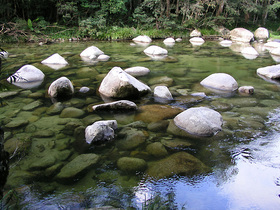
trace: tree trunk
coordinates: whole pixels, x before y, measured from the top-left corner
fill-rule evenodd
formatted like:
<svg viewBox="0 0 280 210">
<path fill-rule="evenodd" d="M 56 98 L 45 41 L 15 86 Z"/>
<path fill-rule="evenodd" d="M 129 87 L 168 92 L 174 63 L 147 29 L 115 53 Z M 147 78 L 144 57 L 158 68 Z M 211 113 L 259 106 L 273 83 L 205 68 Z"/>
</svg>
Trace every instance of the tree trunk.
<svg viewBox="0 0 280 210">
<path fill-rule="evenodd" d="M 218 6 L 219 6 L 217 11 L 216 12 L 216 16 L 220 16 L 222 14 L 225 2 L 224 0 L 219 0 L 221 1 L 216 1 L 218 2 Z"/>
<path fill-rule="evenodd" d="M 170 15 L 170 0 L 166 0 L 166 15 L 169 19 Z"/>
</svg>

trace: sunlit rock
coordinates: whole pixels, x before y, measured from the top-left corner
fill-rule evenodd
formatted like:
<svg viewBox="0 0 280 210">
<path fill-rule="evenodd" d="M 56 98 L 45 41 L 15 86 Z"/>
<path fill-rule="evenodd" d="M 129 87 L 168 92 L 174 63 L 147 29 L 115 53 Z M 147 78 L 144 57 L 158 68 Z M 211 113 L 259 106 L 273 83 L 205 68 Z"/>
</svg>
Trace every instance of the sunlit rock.
<svg viewBox="0 0 280 210">
<path fill-rule="evenodd" d="M 274 65 L 261 68 L 258 68 L 257 70 L 257 74 L 258 74 L 265 77 L 272 79 L 279 79 L 280 77 L 280 64 L 276 65 Z"/>
<path fill-rule="evenodd" d="M 230 47 L 232 45 L 232 41 L 230 40 L 222 40 L 219 44 L 224 47 Z"/>
<path fill-rule="evenodd" d="M 124 70 L 124 71 L 132 76 L 136 77 L 139 76 L 144 76 L 148 74 L 149 74 L 150 70 L 148 68 L 139 66 L 134 66 L 136 67 L 131 67 Z"/>
<path fill-rule="evenodd" d="M 97 58 L 97 61 L 108 61 L 110 58 L 110 56 L 102 54 L 103 55 L 99 55 Z"/>
<path fill-rule="evenodd" d="M 230 75 L 225 73 L 215 73 L 210 75 L 200 82 L 201 85 L 207 88 L 219 90 L 224 91 L 234 91 L 238 89 L 238 84 L 234 78 Z"/>
<path fill-rule="evenodd" d="M 177 127 L 183 130 L 192 135 L 197 136 L 206 137 L 210 137 L 215 135 L 222 130 L 222 126 L 223 122 L 222 116 L 218 112 L 208 108 L 204 107 L 198 107 L 196 108 L 191 108 L 179 114 L 174 118 L 174 122 Z"/>
<path fill-rule="evenodd" d="M 126 100 L 121 100 L 117 101 L 103 104 L 95 105 L 91 108 L 95 111 L 104 110 L 135 110 L 137 109 L 137 105 L 134 102 Z"/>
<path fill-rule="evenodd" d="M 117 161 L 117 165 L 120 170 L 126 172 L 132 172 L 143 171 L 147 168 L 147 164 L 145 160 L 139 158 L 129 157 L 122 157 Z"/>
<path fill-rule="evenodd" d="M 232 41 L 239 42 L 243 42 L 247 43 L 251 42 L 254 37 L 254 34 L 250 31 L 244 28 L 236 28 L 230 31 L 230 37 Z"/>
<path fill-rule="evenodd" d="M 41 63 L 46 65 L 49 66 L 49 67 L 57 70 L 66 66 L 67 64 L 68 66 L 68 62 L 61 56 L 57 53 L 56 53 L 52 55 L 46 59 L 41 62 Z"/>
<path fill-rule="evenodd" d="M 170 37 L 163 40 L 165 41 L 162 42 L 167 43 L 175 43 L 175 42 L 174 38 Z"/>
<path fill-rule="evenodd" d="M 135 37 L 137 38 L 131 39 L 135 42 L 146 43 L 148 43 L 152 42 L 152 39 L 149 37 L 145 35 L 141 35 L 139 36 Z"/>
<path fill-rule="evenodd" d="M 239 93 L 244 94 L 249 94 L 250 95 L 254 93 L 254 87 L 252 86 L 241 86 L 240 88 L 239 86 L 239 90 L 238 88 Z"/>
<path fill-rule="evenodd" d="M 37 82 L 41 82 L 43 81 L 45 76 L 43 72 L 39 69 L 32 65 L 25 65 L 21 67 L 21 68 L 8 78 L 7 79 L 8 82 L 13 84 L 20 83 L 26 83 Z"/>
<path fill-rule="evenodd" d="M 86 127 L 85 132 L 85 139 L 88 144 L 91 144 L 92 142 L 101 141 L 109 141 L 113 139 L 114 139 L 115 133 L 115 131 L 113 130 L 117 129 L 117 121 L 115 120 L 108 120 L 106 121 L 98 121 L 89 126 Z"/>
<path fill-rule="evenodd" d="M 114 68 L 110 70 L 110 71 L 102 81 L 100 86 L 99 89 L 100 94 L 101 94 L 107 97 L 118 98 L 138 98 L 150 92 L 151 90 L 148 86 L 138 80 L 124 71 L 119 67 L 114 67 Z"/>
<path fill-rule="evenodd" d="M 57 98 L 67 98 L 73 95 L 74 91 L 74 88 L 71 82 L 68 78 L 64 77 L 60 77 L 60 78 L 51 83 L 50 87 L 49 85 L 48 93 L 50 97 Z"/>
<path fill-rule="evenodd" d="M 144 50 L 144 53 L 148 55 L 155 55 L 153 56 L 160 55 L 167 55 L 168 53 L 169 52 L 165 49 L 158 46 L 153 45 L 151 46 L 150 46 Z"/>
<path fill-rule="evenodd" d="M 190 33 L 190 37 L 201 37 L 202 35 L 200 31 L 196 29 L 194 30 Z"/>
<path fill-rule="evenodd" d="M 205 42 L 204 39 L 203 39 L 200 37 L 194 37 L 189 40 L 192 45 L 195 46 L 199 46 L 203 44 Z"/>
<path fill-rule="evenodd" d="M 209 168 L 203 163 L 200 160 L 186 152 L 179 152 L 158 161 L 151 163 L 146 171 L 147 174 L 152 177 L 155 178 L 161 179 L 162 178 L 167 178 L 176 175 L 192 175 L 202 173 L 209 171 Z"/>
<path fill-rule="evenodd" d="M 172 94 L 171 93 L 168 88 L 169 87 L 163 86 L 156 86 L 154 89 L 154 94 L 156 101 L 160 101 L 158 102 L 169 100 L 173 100 Z"/>
<path fill-rule="evenodd" d="M 254 32 L 254 35 L 255 39 L 259 42 L 266 42 L 266 41 L 269 37 L 269 32 L 266 28 L 260 27 Z"/>
<path fill-rule="evenodd" d="M 242 48 L 241 54 L 247 59 L 251 60 L 256 59 L 259 55 L 259 53 L 252 47 L 247 47 L 243 49 Z"/>
<path fill-rule="evenodd" d="M 99 48 L 95 46 L 91 46 L 87 48 L 80 53 L 81 58 L 82 57 L 85 57 L 90 59 L 94 59 L 103 54 L 105 53 L 99 49 Z"/>
</svg>

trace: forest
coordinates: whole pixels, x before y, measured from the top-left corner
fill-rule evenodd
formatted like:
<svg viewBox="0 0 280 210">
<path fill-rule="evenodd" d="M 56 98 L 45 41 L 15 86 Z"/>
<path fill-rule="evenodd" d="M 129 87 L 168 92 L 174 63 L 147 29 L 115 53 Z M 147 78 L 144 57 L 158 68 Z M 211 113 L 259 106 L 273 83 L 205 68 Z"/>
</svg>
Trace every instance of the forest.
<svg viewBox="0 0 280 210">
<path fill-rule="evenodd" d="M 280 16 L 280 0 L 39 0 L 2 0 L 0 11 L 0 42 L 3 38 L 12 37 L 16 40 L 23 39 L 23 40 L 30 39 L 30 32 L 33 38 L 37 36 L 65 37 L 77 37 L 81 38 L 88 37 L 101 40 L 120 39 L 130 38 L 144 31 L 149 32 L 150 37 L 156 37 L 167 36 L 172 32 L 179 35 L 184 36 L 184 32 L 196 28 L 209 30 L 208 32 L 218 26 L 223 26 L 229 28 L 245 26 L 254 29 L 260 26 L 267 27 L 276 32 L 279 27 L 277 21 Z"/>
</svg>

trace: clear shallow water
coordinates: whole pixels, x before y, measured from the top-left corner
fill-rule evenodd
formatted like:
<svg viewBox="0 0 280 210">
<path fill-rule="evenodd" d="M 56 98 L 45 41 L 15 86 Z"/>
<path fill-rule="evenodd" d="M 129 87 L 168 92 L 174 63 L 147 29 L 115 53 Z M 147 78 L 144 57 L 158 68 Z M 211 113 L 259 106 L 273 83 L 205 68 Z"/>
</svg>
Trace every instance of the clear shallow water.
<svg viewBox="0 0 280 210">
<path fill-rule="evenodd" d="M 12 85 L 7 84 L 3 81 L 23 65 L 28 64 L 34 65 L 43 71 L 46 75 L 44 82 L 39 88 L 23 91 L 16 96 L 3 100 L 7 105 L 1 107 L 1 126 L 5 128 L 7 119 L 20 118 L 28 118 L 32 115 L 38 117 L 29 126 L 11 131 L 7 129 L 8 139 L 26 134 L 33 140 L 30 151 L 15 156 L 12 160 L 9 179 L 5 190 L 16 189 L 20 196 L 20 207 L 27 209 L 40 209 L 86 208 L 110 205 L 126 209 L 132 207 L 141 209 L 151 198 L 151 203 L 159 203 L 171 209 L 276 209 L 280 204 L 279 191 L 280 167 L 279 156 L 280 152 L 279 147 L 279 86 L 264 80 L 256 75 L 256 68 L 277 64 L 266 51 L 255 60 L 249 60 L 229 48 L 224 48 L 216 42 L 207 42 L 199 47 L 193 47 L 186 40 L 171 47 L 167 47 L 160 41 L 152 43 L 166 48 L 169 52 L 170 59 L 166 61 L 149 59 L 143 52 L 146 47 L 130 45 L 130 42 L 83 42 L 63 43 L 40 46 L 36 44 L 1 46 L 11 54 L 8 60 L 3 61 L 1 76 L 1 85 L 11 90 L 19 89 Z M 119 155 L 114 153 L 115 145 L 120 139 L 106 145 L 93 148 L 92 152 L 102 155 L 102 160 L 98 168 L 93 168 L 82 178 L 66 185 L 59 182 L 53 178 L 41 178 L 45 171 L 27 171 L 29 165 L 38 155 L 38 151 L 47 151 L 52 141 L 69 138 L 68 144 L 64 142 L 60 144 L 60 151 L 70 151 L 71 157 L 65 158 L 63 164 L 79 153 L 72 143 L 76 140 L 73 136 L 66 135 L 61 130 L 64 125 L 53 125 L 47 129 L 55 131 L 55 136 L 47 139 L 33 137 L 32 131 L 33 127 L 44 130 L 46 126 L 51 126 L 46 122 L 54 119 L 37 109 L 23 112 L 21 108 L 35 100 L 27 97 L 32 93 L 38 92 L 46 93 L 50 83 L 61 76 L 67 76 L 74 84 L 76 90 L 82 86 L 87 86 L 94 90 L 92 95 L 84 97 L 76 93 L 72 100 L 64 102 L 68 105 L 86 110 L 89 104 L 103 102 L 96 92 L 101 81 L 97 75 L 105 74 L 114 66 L 125 68 L 136 66 L 145 66 L 151 70 L 150 74 L 138 79 L 152 86 L 156 84 L 150 80 L 160 76 L 167 76 L 173 79 L 170 89 L 186 89 L 191 93 L 205 91 L 209 98 L 195 103 L 185 104 L 178 100 L 172 101 L 171 105 L 187 108 L 191 106 L 206 106 L 216 109 L 224 116 L 224 131 L 216 138 L 204 141 L 196 141 L 191 149 L 186 150 L 211 168 L 211 173 L 189 176 L 177 176 L 160 180 L 147 177 L 143 173 L 133 174 L 126 174 L 118 170 L 116 166 L 116 160 L 123 156 L 129 156 L 132 151 L 123 151 Z M 199 82 L 207 76 L 217 72 L 223 72 L 232 75 L 237 81 L 239 85 L 251 85 L 255 87 L 255 94 L 251 96 L 242 96 L 238 94 L 228 97 L 207 91 L 200 86 Z M 94 45 L 112 57 L 108 62 L 90 63 L 83 62 L 79 56 L 81 51 L 90 45 Z M 54 70 L 39 63 L 53 53 L 60 53 L 70 64 L 59 70 Z M 103 119 L 117 119 L 120 126 L 128 124 L 134 121 L 134 114 L 96 113 Z M 164 139 L 172 139 L 189 140 L 184 138 L 175 136 L 165 131 L 157 132 L 151 132 L 145 129 L 149 136 L 146 144 Z M 146 104 L 156 104 L 151 95 L 135 101 L 140 106 Z M 43 103 L 40 107 L 48 107 L 53 104 L 47 96 L 39 99 Z M 30 180 L 31 174 L 38 174 L 39 178 Z M 143 146 L 133 151 L 144 151 Z M 177 152 L 169 151 L 170 154 Z"/>
</svg>

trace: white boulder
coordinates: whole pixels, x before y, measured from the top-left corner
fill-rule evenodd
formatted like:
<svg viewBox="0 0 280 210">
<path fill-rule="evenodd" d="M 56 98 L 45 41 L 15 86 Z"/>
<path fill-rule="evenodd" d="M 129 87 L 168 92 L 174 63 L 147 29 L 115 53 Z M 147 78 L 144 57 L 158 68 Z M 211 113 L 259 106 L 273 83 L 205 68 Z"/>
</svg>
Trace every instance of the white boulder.
<svg viewBox="0 0 280 210">
<path fill-rule="evenodd" d="M 268 50 L 269 51 L 270 51 L 276 48 L 280 48 L 280 43 L 275 41 L 270 41 L 272 42 L 268 42 L 264 44 L 264 48 Z"/>
<path fill-rule="evenodd" d="M 163 86 L 156 86 L 154 89 L 154 96 L 164 100 L 173 100 L 172 94 L 171 93 L 168 88 L 169 87 Z"/>
<path fill-rule="evenodd" d="M 97 58 L 97 61 L 108 61 L 110 58 L 110 56 L 103 54 L 101 56 L 100 54 Z"/>
<path fill-rule="evenodd" d="M 85 132 L 85 138 L 87 143 L 90 144 L 93 142 L 100 141 L 109 141 L 113 139 L 114 139 L 114 134 L 115 134 L 114 130 L 117 129 L 117 121 L 115 120 L 107 120 L 105 121 L 98 121 L 89 126 L 86 127 Z"/>
<path fill-rule="evenodd" d="M 101 55 L 105 53 L 99 49 L 99 48 L 95 46 L 91 46 L 87 48 L 80 53 L 80 56 L 83 57 L 87 57 L 91 59 L 95 59 L 96 58 L 100 55 Z"/>
<path fill-rule="evenodd" d="M 224 91 L 234 91 L 238 89 L 238 84 L 234 78 L 230 75 L 225 73 L 215 73 L 210 75 L 200 82 L 201 85 L 207 88 Z"/>
<path fill-rule="evenodd" d="M 61 97 L 62 98 L 68 97 L 74 94 L 74 88 L 71 82 L 68 78 L 64 77 L 60 77 L 60 78 L 51 83 L 50 87 L 49 85 L 48 93 L 50 97 L 57 98 Z"/>
<path fill-rule="evenodd" d="M 145 35 L 141 35 L 139 36 L 138 36 L 132 40 L 135 42 L 148 43 L 152 42 L 152 39 L 149 37 Z"/>
<path fill-rule="evenodd" d="M 107 97 L 118 98 L 137 98 L 151 91 L 151 89 L 146 85 L 135 78 L 124 71 L 119 67 L 115 67 L 110 70 L 110 71 L 102 81 L 100 85 L 99 90 L 100 94 L 101 94 Z"/>
<path fill-rule="evenodd" d="M 280 77 L 280 64 L 276 65 L 274 65 L 261 68 L 258 68 L 257 70 L 257 74 L 258 74 L 265 77 L 272 79 L 279 79 Z"/>
<path fill-rule="evenodd" d="M 46 59 L 41 62 L 43 64 L 53 64 L 64 65 L 68 65 L 68 63 L 62 56 L 57 53 L 54 54 L 50 56 Z"/>
<path fill-rule="evenodd" d="M 133 76 L 144 76 L 148 74 L 149 74 L 150 70 L 148 68 L 140 66 L 135 66 L 137 67 L 131 67 L 124 70 L 127 73 Z"/>
<path fill-rule="evenodd" d="M 175 43 L 175 42 L 174 38 L 170 37 L 171 38 L 167 38 L 162 42 L 167 43 Z"/>
<path fill-rule="evenodd" d="M 216 134 L 220 131 L 222 130 L 222 126 L 223 122 L 222 116 L 218 112 L 208 108 L 204 107 L 198 107 L 196 108 L 191 108 L 179 114 L 174 118 L 174 122 L 176 126 L 190 134 L 195 136 L 208 137 L 214 136 Z"/>
<path fill-rule="evenodd" d="M 200 31 L 196 29 L 194 30 L 190 33 L 190 37 L 201 37 L 202 35 Z"/>
<path fill-rule="evenodd" d="M 236 28 L 230 31 L 230 37 L 232 41 L 239 42 L 243 42 L 248 43 L 254 38 L 254 34 L 250 31 L 244 28 Z"/>
<path fill-rule="evenodd" d="M 39 69 L 32 65 L 24 65 L 17 71 L 14 74 L 7 78 L 7 81 L 10 83 L 28 83 L 32 82 L 43 81 L 45 76 L 43 72 Z"/>
<path fill-rule="evenodd" d="M 167 55 L 168 53 L 169 52 L 165 49 L 158 46 L 153 45 L 151 46 L 150 46 L 144 50 L 144 53 L 150 55 Z"/>
<path fill-rule="evenodd" d="M 254 36 L 257 41 L 261 42 L 265 42 L 269 37 L 269 32 L 266 28 L 260 27 L 254 32 Z"/>
</svg>

